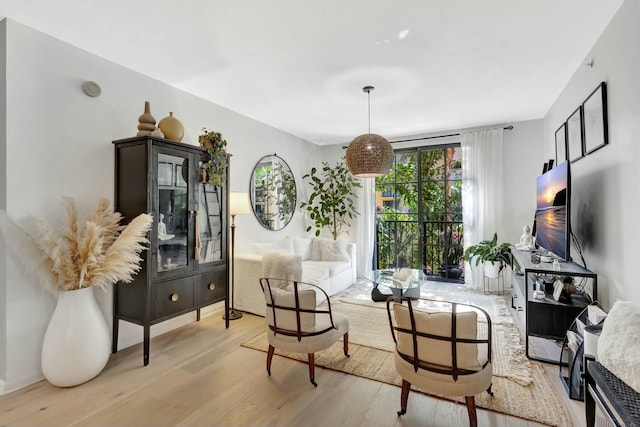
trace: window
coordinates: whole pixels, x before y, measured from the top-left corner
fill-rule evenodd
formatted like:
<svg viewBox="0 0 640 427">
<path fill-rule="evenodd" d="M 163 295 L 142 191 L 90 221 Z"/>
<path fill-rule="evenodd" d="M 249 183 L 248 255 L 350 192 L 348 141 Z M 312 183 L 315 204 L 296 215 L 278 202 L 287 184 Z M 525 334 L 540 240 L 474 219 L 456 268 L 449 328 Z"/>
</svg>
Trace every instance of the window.
<svg viewBox="0 0 640 427">
<path fill-rule="evenodd" d="M 379 269 L 408 267 L 422 269 L 431 279 L 462 280 L 464 272 L 463 253 L 463 234 L 461 192 L 462 184 L 461 151 L 458 144 L 453 145 L 424 147 L 396 151 L 393 167 L 387 176 L 376 178 L 376 258 L 374 267 Z"/>
</svg>

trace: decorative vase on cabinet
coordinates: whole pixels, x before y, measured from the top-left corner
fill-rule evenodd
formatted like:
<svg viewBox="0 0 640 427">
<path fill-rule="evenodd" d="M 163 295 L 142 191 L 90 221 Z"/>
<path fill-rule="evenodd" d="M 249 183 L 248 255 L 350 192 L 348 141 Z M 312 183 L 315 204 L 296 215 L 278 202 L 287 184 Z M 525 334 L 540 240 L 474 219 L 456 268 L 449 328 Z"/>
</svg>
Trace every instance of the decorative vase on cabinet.
<svg viewBox="0 0 640 427">
<path fill-rule="evenodd" d="M 227 259 L 228 237 L 228 188 L 198 183 L 200 166 L 206 161 L 206 150 L 197 146 L 147 136 L 114 141 L 116 178 L 114 206 L 128 221 L 143 212 L 151 212 L 156 222 L 151 229 L 149 250 L 142 253 L 141 270 L 131 284 L 120 283 L 115 286 L 112 352 L 117 351 L 119 321 L 126 321 L 143 326 L 143 365 L 149 364 L 150 342 L 150 326 L 180 315 L 196 310 L 199 321 L 201 308 L 216 302 L 225 301 L 225 316 L 228 312 L 228 270 Z"/>
<path fill-rule="evenodd" d="M 182 124 L 178 119 L 173 116 L 173 112 L 170 112 L 168 116 L 162 119 L 158 122 L 158 127 L 164 134 L 166 138 L 173 141 L 178 142 L 182 141 L 184 134 L 184 128 Z"/>
</svg>

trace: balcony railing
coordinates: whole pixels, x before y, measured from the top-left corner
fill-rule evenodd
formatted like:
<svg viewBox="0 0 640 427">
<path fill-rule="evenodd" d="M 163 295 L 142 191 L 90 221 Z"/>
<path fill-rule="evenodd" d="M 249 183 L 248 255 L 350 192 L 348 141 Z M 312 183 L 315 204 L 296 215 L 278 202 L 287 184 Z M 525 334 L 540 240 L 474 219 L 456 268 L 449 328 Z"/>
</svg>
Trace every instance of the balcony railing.
<svg viewBox="0 0 640 427">
<path fill-rule="evenodd" d="M 377 224 L 375 255 L 375 267 L 379 269 L 389 269 L 406 267 L 420 269 L 432 280 L 440 280 L 460 282 L 464 280 L 463 242 L 462 221 L 432 221 L 426 220 L 421 222 L 402 220 L 379 220 Z"/>
</svg>

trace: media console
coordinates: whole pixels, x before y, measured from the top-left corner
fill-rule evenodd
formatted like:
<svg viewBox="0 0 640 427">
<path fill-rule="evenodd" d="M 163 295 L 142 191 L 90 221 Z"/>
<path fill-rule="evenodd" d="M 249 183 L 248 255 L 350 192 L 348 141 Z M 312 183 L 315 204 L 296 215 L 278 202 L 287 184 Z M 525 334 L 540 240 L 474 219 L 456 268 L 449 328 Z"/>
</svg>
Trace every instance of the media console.
<svg viewBox="0 0 640 427">
<path fill-rule="evenodd" d="M 512 279 L 514 293 L 512 297 L 512 307 L 525 312 L 525 321 L 524 330 L 526 354 L 529 359 L 560 365 L 563 363 L 559 358 L 554 360 L 530 354 L 530 348 L 529 337 L 537 337 L 559 341 L 563 341 L 567 331 L 574 320 L 592 300 L 597 300 L 597 274 L 573 262 L 561 262 L 559 270 L 553 268 L 552 263 L 531 263 L 531 251 L 522 251 L 512 248 L 512 254 L 518 263 L 523 274 L 521 275 L 514 271 Z M 543 299 L 535 299 L 533 293 L 536 288 L 537 280 L 540 275 L 549 276 L 567 276 L 592 279 L 590 297 L 582 294 L 573 294 L 569 303 L 556 301 L 551 294 L 546 293 Z"/>
</svg>

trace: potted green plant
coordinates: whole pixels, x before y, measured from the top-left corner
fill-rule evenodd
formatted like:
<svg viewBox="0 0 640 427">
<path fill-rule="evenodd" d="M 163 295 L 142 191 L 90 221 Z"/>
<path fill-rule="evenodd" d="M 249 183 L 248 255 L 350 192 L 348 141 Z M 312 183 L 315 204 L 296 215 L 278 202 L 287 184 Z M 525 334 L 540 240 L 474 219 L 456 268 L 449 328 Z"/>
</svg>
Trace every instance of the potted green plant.
<svg viewBox="0 0 640 427">
<path fill-rule="evenodd" d="M 206 178 L 204 180 L 209 184 L 217 186 L 224 186 L 226 182 L 226 167 L 227 163 L 226 158 L 226 151 L 227 141 L 222 136 L 220 132 L 209 131 L 205 128 L 202 128 L 203 134 L 199 135 L 198 140 L 201 146 L 207 149 L 209 156 L 209 161 L 204 165 Z"/>
<path fill-rule="evenodd" d="M 501 270 L 506 266 L 513 268 L 517 263 L 514 259 L 511 252 L 510 244 L 506 243 L 498 244 L 497 233 L 496 232 L 491 240 L 484 240 L 475 245 L 469 246 L 464 253 L 464 259 L 470 263 L 475 260 L 474 265 L 477 266 L 482 262 L 484 265 L 484 272 L 487 277 L 497 278 Z"/>
<path fill-rule="evenodd" d="M 362 187 L 360 182 L 349 172 L 344 157 L 331 168 L 327 162 L 323 162 L 321 172 L 313 166 L 310 173 L 304 175 L 303 180 L 308 179 L 313 191 L 310 195 L 308 201 L 300 204 L 300 208 L 307 211 L 316 228 L 315 235 L 319 236 L 322 228 L 329 228 L 334 240 L 351 226 L 349 220 L 359 215 L 355 203 L 356 196 L 354 190 Z M 307 226 L 306 232 L 310 231 L 314 226 Z"/>
</svg>

